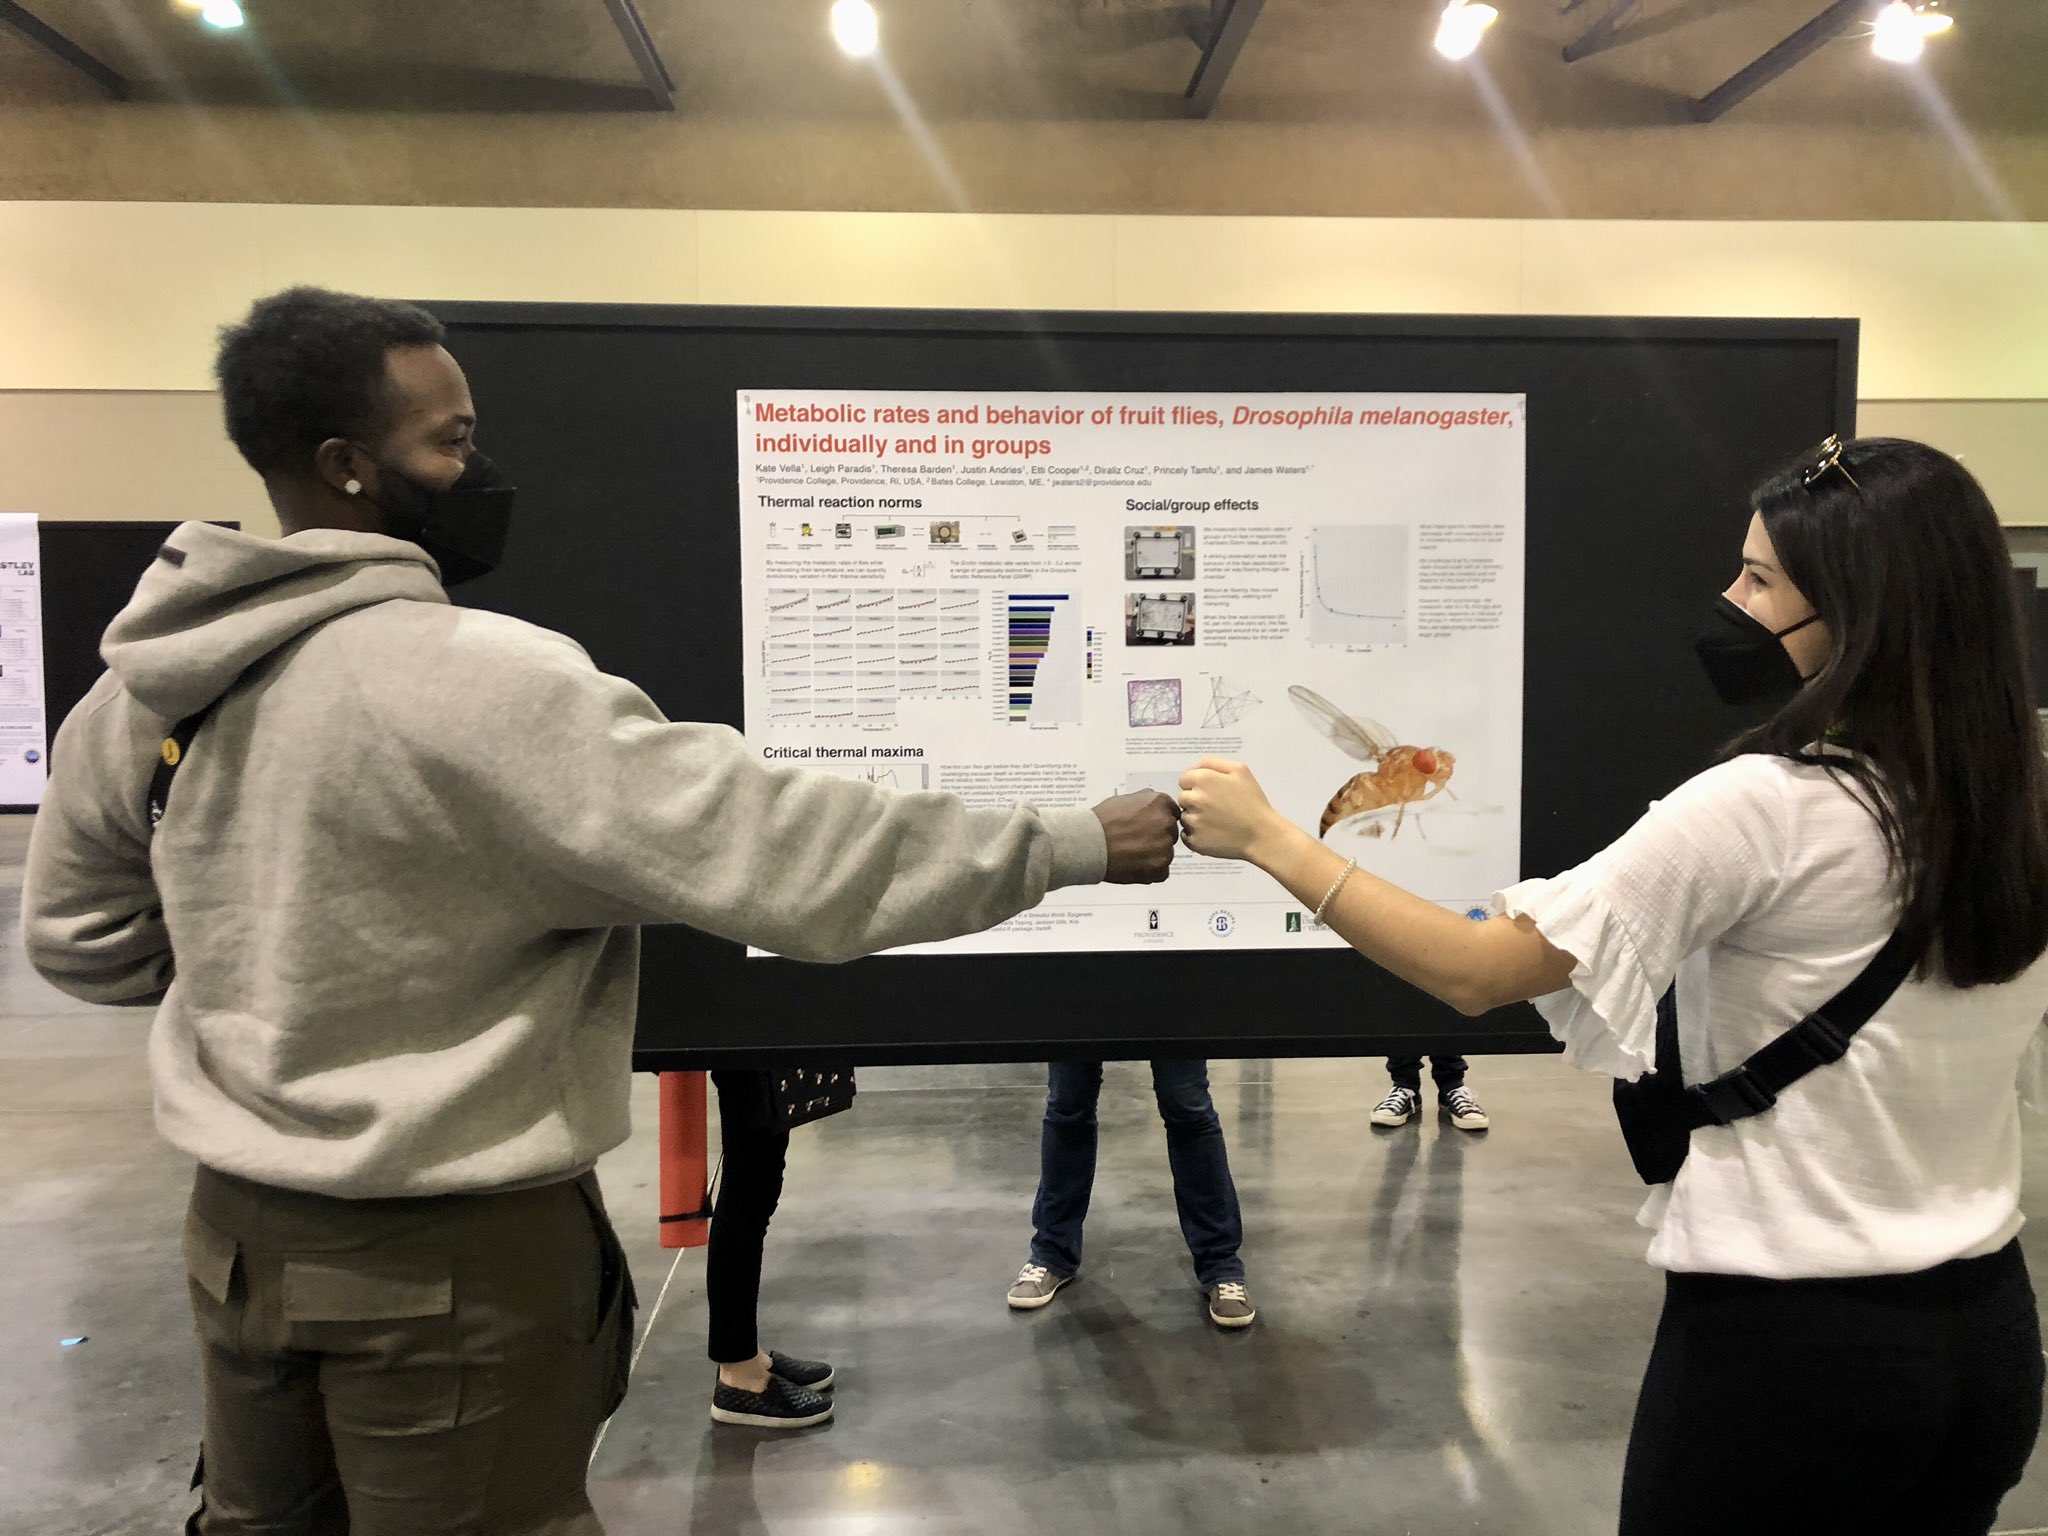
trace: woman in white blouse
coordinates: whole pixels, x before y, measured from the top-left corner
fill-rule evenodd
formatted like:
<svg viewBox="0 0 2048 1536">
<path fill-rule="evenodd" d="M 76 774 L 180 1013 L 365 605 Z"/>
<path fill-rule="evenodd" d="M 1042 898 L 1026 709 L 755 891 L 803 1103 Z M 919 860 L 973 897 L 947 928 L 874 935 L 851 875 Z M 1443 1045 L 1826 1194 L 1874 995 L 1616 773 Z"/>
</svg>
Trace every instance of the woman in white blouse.
<svg viewBox="0 0 2048 1536">
<path fill-rule="evenodd" d="M 1986 1532 L 2031 1453 L 2042 1417 L 2043 1356 L 2032 1289 L 2016 1242 L 2021 1151 L 2016 1070 L 2048 1001 L 2048 784 L 2007 551 L 1988 500 L 1956 461 L 1918 443 L 1875 439 L 1828 446 L 1757 489 L 1739 574 L 1702 629 L 1697 650 L 1724 697 L 1776 703 L 1770 718 L 1580 867 L 1500 892 L 1492 920 L 1475 924 L 1358 869 L 1274 810 L 1245 765 L 1209 759 L 1182 779 L 1186 839 L 1195 850 L 1260 866 L 1371 960 L 1469 1014 L 1531 998 L 1577 1067 L 1630 1080 L 1653 1068 L 1656 1000 L 1676 979 L 1682 1078 L 1698 1084 L 1729 1070 L 1844 988 L 1898 928 L 1925 960 L 1852 1040 L 1845 1056 L 1792 1084 L 1767 1113 L 1694 1131 L 1683 1167 L 1644 1207 L 1652 1264 L 1667 1271 L 1665 1307 L 1640 1397 L 1622 1485 L 1623 1536 Z"/>
</svg>

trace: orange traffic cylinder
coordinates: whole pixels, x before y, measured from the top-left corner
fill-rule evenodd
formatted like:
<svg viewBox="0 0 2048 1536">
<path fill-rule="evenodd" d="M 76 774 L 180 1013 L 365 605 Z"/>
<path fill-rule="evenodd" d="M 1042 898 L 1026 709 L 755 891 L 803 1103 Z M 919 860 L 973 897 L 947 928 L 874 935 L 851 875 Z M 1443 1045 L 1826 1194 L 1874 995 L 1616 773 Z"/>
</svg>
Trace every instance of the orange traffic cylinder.
<svg viewBox="0 0 2048 1536">
<path fill-rule="evenodd" d="M 701 1247 L 709 1243 L 710 1216 L 706 1074 L 702 1072 L 658 1073 L 658 1133 L 660 1184 L 660 1243 L 664 1249 Z"/>
</svg>

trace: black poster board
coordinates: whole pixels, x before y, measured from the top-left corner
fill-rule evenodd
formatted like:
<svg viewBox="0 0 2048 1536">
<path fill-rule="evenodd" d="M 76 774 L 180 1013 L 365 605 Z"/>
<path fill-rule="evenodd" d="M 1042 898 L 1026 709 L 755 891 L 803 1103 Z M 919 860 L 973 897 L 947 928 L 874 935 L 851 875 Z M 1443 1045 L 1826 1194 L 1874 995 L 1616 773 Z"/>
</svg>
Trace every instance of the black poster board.
<svg viewBox="0 0 2048 1536">
<path fill-rule="evenodd" d="M 2030 675 L 2037 711 L 2043 707 L 2044 690 L 2048 690 L 2048 585 L 2042 585 L 2042 577 L 2048 574 L 2048 562 L 2037 556 L 2015 561 L 2014 586 L 2029 646 Z"/>
<path fill-rule="evenodd" d="M 735 394 L 749 388 L 1524 392 L 1529 397 L 1523 872 L 1549 873 L 1583 859 L 1628 826 L 1649 800 L 1701 767 L 1740 722 L 1714 699 L 1688 649 L 1691 628 L 1736 570 L 1751 483 L 1782 460 L 1854 425 L 1855 321 L 977 313 L 437 304 L 478 401 L 482 440 L 520 484 L 518 524 L 505 568 L 457 595 L 573 635 L 605 669 L 636 680 L 671 717 L 740 723 L 742 687 Z M 675 927 L 647 931 L 636 1064 L 663 1069 L 833 1056 L 872 1063 L 1095 1057 L 1326 1055 L 1550 1049 L 1548 1033 L 1526 1005 L 1467 1021 L 1347 952 L 873 958 L 833 969 L 745 956 L 737 946 Z"/>
<path fill-rule="evenodd" d="M 2021 610 L 2029 620 L 2030 670 L 2037 710 L 2043 706 L 2044 696 L 2048 696 L 2048 589 L 2036 587 L 2026 595 L 2026 601 Z"/>
<path fill-rule="evenodd" d="M 141 576 L 178 523 L 165 521 L 91 521 L 41 520 L 38 525 L 42 595 L 45 710 L 49 740 L 53 741 L 59 726 L 104 670 L 99 651 L 102 635 L 117 613 L 128 603 Z M 0 812 L 30 810 L 24 806 L 0 806 Z M 220 522 L 216 526 L 239 529 L 239 522 Z"/>
</svg>

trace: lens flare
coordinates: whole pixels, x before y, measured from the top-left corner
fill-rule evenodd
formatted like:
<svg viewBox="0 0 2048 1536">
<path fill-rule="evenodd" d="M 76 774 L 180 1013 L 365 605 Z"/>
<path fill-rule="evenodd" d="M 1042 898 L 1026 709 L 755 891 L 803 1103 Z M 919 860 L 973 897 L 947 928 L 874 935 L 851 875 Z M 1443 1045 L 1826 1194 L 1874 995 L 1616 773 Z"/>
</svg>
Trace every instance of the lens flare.
<svg viewBox="0 0 2048 1536">
<path fill-rule="evenodd" d="M 870 0 L 836 0 L 830 11 L 831 29 L 835 39 L 843 51 L 854 57 L 867 57 L 876 53 L 879 42 L 879 23 L 877 14 Z"/>
<path fill-rule="evenodd" d="M 1902 64 L 1916 62 L 1924 55 L 1926 38 L 1947 33 L 1955 25 L 1953 16 L 1923 6 L 1917 7 L 1904 0 L 1894 0 L 1881 9 L 1872 26 L 1872 51 L 1879 59 Z"/>
<path fill-rule="evenodd" d="M 1435 48 L 1444 57 L 1456 60 L 1468 58 L 1476 52 L 1485 32 L 1498 19 L 1498 11 L 1491 5 L 1453 0 L 1442 14 L 1435 40 Z"/>
</svg>

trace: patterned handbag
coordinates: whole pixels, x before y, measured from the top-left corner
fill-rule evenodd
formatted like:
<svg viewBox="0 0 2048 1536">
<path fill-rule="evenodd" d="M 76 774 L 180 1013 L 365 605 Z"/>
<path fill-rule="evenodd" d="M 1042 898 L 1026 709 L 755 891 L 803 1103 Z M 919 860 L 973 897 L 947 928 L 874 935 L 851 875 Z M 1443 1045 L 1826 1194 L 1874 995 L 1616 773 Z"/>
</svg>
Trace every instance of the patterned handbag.
<svg viewBox="0 0 2048 1536">
<path fill-rule="evenodd" d="M 856 1092 L 854 1070 L 848 1066 L 780 1066 L 769 1071 L 770 1119 L 777 1128 L 789 1130 L 851 1109 Z"/>
</svg>

